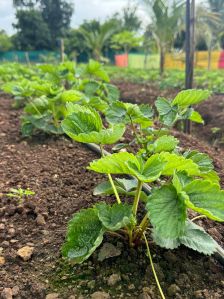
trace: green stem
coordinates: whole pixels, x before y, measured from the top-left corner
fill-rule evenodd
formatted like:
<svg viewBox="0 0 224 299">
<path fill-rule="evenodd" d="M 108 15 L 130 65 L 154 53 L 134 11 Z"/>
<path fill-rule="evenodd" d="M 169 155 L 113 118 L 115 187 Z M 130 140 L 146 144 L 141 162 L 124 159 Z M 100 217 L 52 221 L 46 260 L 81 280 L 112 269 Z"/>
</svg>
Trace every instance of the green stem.
<svg viewBox="0 0 224 299">
<path fill-rule="evenodd" d="M 120 198 L 115 185 L 114 184 L 111 174 L 108 174 L 108 177 L 114 192 L 115 196 L 117 200 L 118 204 L 122 203 L 121 202 Z"/>
<path fill-rule="evenodd" d="M 152 258 L 149 247 L 147 239 L 145 235 L 145 233 L 143 233 L 144 238 L 147 250 L 148 257 L 149 257 L 151 267 L 156 281 L 160 294 L 162 299 L 165 299 L 165 297 L 159 282 L 154 266 Z"/>
<path fill-rule="evenodd" d="M 112 178 L 111 174 L 108 174 L 108 177 L 110 182 L 113 189 L 113 191 L 115 195 L 116 199 L 119 205 L 121 202 L 121 201 L 115 185 Z M 100 144 L 100 148 L 102 157 L 104 157 L 103 148 L 102 144 Z"/>
<path fill-rule="evenodd" d="M 138 205 L 140 197 L 142 187 L 143 183 L 140 181 L 138 181 L 137 189 L 136 192 L 133 205 L 133 214 L 136 215 L 137 213 Z"/>
<path fill-rule="evenodd" d="M 41 116 L 42 115 L 36 106 L 29 97 L 28 99 L 29 103 L 31 104 L 36 111 L 39 116 Z"/>
<path fill-rule="evenodd" d="M 137 241 L 142 239 L 141 238 L 146 229 L 148 225 L 148 215 L 146 214 L 142 220 L 139 226 L 138 225 L 138 229 L 135 232 L 134 236 L 133 241 Z"/>
<path fill-rule="evenodd" d="M 198 219 L 204 218 L 208 218 L 204 215 L 201 215 L 197 216 L 191 219 L 192 222 Z"/>
<path fill-rule="evenodd" d="M 146 214 L 142 220 L 140 224 L 141 225 L 139 225 L 142 230 L 145 230 L 145 226 L 146 228 L 148 224 L 148 214 Z"/>
</svg>

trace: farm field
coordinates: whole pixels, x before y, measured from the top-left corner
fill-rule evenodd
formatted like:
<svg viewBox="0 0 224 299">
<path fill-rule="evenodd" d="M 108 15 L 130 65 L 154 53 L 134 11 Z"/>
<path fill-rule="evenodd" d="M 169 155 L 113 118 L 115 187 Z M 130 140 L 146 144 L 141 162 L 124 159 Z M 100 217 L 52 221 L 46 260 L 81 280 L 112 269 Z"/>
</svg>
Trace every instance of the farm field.
<svg viewBox="0 0 224 299">
<path fill-rule="evenodd" d="M 174 99 L 181 88 L 161 89 L 153 83 L 140 84 L 117 79 L 112 81 L 118 88 L 121 94 L 119 99 L 118 90 L 109 83 L 107 74 L 99 64 L 92 61 L 89 65 L 76 71 L 79 76 L 74 77 L 74 65 L 70 63 L 58 66 L 45 65 L 31 69 L 20 66 L 8 65 L 8 70 L 1 78 L 1 88 L 5 91 L 0 94 L 0 131 L 1 179 L 0 183 L 1 195 L 0 209 L 1 247 L 1 266 L 0 278 L 2 282 L 1 291 L 10 288 L 14 294 L 14 298 L 140 298 L 161 298 L 156 283 L 146 252 L 145 244 L 141 244 L 136 248 L 129 247 L 127 241 L 108 233 L 104 234 L 104 241 L 88 259 L 84 259 L 82 264 L 70 263 L 60 252 L 65 239 L 68 223 L 74 213 L 105 200 L 108 205 L 113 205 L 117 197 L 113 195 L 93 195 L 93 189 L 105 179 L 105 175 L 86 169 L 90 162 L 100 157 L 83 144 L 66 137 L 61 128 L 61 124 L 68 115 L 64 112 L 65 102 L 69 102 L 70 108 L 91 107 L 103 115 L 103 123 L 118 121 L 117 114 L 111 114 L 115 104 L 120 99 L 125 102 L 154 105 L 158 96 Z M 153 225 L 150 225 L 147 235 L 155 269 L 166 298 L 223 298 L 224 278 L 223 266 L 214 254 L 210 257 L 182 245 L 174 250 L 158 247 L 150 234 Z M 214 168 L 220 178 L 220 186 L 224 186 L 222 130 L 224 95 L 211 95 L 208 100 L 198 104 L 196 108 L 205 120 L 205 125 L 194 124 L 192 136 L 183 133 L 175 127 L 169 128 L 169 134 L 180 140 L 178 149 L 195 150 L 208 155 L 214 162 Z M 194 223 L 204 228 L 220 246 L 224 246 L 223 223 L 212 221 L 209 217 L 196 219 Z M 20 201 L 7 195 L 11 188 L 31 189 L 35 194 Z M 127 145 L 132 139 L 133 129 L 130 123 L 126 123 L 126 130 L 123 136 L 115 137 Z M 149 124 L 149 110 L 143 114 L 138 111 L 135 128 Z M 205 171 L 200 173 L 209 185 L 211 180 L 217 180 L 216 176 L 209 177 L 206 167 L 211 164 L 206 158 Z M 145 209 L 143 200 L 139 205 L 137 217 L 142 219 Z M 18 249 L 29 247 L 30 254 L 18 257 Z M 130 203 L 131 195 L 126 192 L 121 202 Z M 191 219 L 199 215 L 192 209 L 187 216 Z M 209 133 L 213 127 L 221 128 L 221 132 Z M 163 183 L 159 180 L 155 183 L 149 183 L 153 188 Z M 131 148 L 132 153 L 139 144 L 135 141 Z M 208 250 L 205 245 L 198 243 L 204 251 Z M 152 124 L 156 131 L 158 118 Z M 106 144 L 106 148 L 111 151 L 112 146 Z M 90 116 L 92 110 L 85 110 Z M 176 155 L 174 151 L 170 149 L 172 155 Z M 106 113 L 109 106 L 110 114 Z"/>
</svg>

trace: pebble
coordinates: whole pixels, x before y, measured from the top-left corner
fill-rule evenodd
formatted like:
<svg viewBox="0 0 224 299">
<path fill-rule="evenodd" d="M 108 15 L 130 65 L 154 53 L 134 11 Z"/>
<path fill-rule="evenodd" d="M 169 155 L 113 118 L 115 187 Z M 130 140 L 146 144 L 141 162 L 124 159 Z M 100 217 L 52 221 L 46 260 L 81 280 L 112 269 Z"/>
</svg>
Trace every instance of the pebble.
<svg viewBox="0 0 224 299">
<path fill-rule="evenodd" d="M 109 286 L 113 286 L 118 282 L 122 279 L 121 278 L 119 274 L 113 274 L 108 278 L 107 282 Z"/>
<path fill-rule="evenodd" d="M 202 291 L 203 290 L 198 290 L 194 292 L 194 298 L 199 299 L 205 298 L 204 297 Z"/>
<path fill-rule="evenodd" d="M 17 255 L 22 258 L 23 261 L 28 261 L 31 257 L 33 253 L 34 249 L 34 247 L 26 246 L 21 248 L 17 251 Z"/>
<path fill-rule="evenodd" d="M 107 242 L 105 243 L 104 243 L 99 252 L 98 256 L 98 260 L 101 261 L 105 260 L 105 259 L 113 257 L 118 256 L 121 254 L 121 250 L 114 246 L 113 244 Z"/>
<path fill-rule="evenodd" d="M 151 299 L 151 297 L 148 293 L 144 292 L 138 296 L 138 299 Z"/>
<path fill-rule="evenodd" d="M 1 256 L 0 257 L 0 266 L 3 266 L 5 263 L 5 258 Z"/>
<path fill-rule="evenodd" d="M 98 292 L 94 292 L 91 296 L 91 299 L 110 299 L 110 295 L 109 294 L 105 292 L 97 291 Z"/>
<path fill-rule="evenodd" d="M 5 228 L 5 224 L 4 223 L 0 223 L 0 230 L 4 230 Z"/>
<path fill-rule="evenodd" d="M 11 237 L 14 237 L 16 233 L 15 229 L 13 228 L 9 228 L 8 233 Z"/>
<path fill-rule="evenodd" d="M 40 214 L 38 214 L 36 220 L 36 222 L 37 224 L 42 226 L 46 224 L 45 218 Z"/>
<path fill-rule="evenodd" d="M 59 294 L 57 293 L 51 293 L 47 295 L 45 299 L 59 299 Z"/>
<path fill-rule="evenodd" d="M 12 288 L 12 292 L 13 296 L 17 296 L 19 293 L 19 287 L 17 286 L 15 286 Z"/>
<path fill-rule="evenodd" d="M 13 293 L 11 288 L 4 288 L 1 294 L 1 298 L 4 299 L 12 299 L 13 297 Z"/>
<path fill-rule="evenodd" d="M 129 290 L 134 290 L 135 289 L 135 285 L 134 284 L 130 284 L 128 287 Z"/>
<path fill-rule="evenodd" d="M 167 290 L 168 295 L 172 297 L 173 296 L 180 292 L 180 288 L 175 284 L 172 284 L 172 286 L 171 284 Z"/>
</svg>

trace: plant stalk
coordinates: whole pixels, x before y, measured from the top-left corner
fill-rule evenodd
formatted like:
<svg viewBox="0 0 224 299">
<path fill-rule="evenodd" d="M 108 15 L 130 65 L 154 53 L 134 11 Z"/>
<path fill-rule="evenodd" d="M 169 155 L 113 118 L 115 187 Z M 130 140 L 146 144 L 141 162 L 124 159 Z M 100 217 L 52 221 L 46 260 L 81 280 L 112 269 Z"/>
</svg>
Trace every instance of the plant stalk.
<svg viewBox="0 0 224 299">
<path fill-rule="evenodd" d="M 116 199 L 119 205 L 121 202 L 121 201 L 115 185 L 114 184 L 111 174 L 108 174 L 108 177 L 114 192 Z"/>
<path fill-rule="evenodd" d="M 197 216 L 191 219 L 192 222 L 199 219 L 206 218 L 208 218 L 204 215 L 201 215 Z"/>
<path fill-rule="evenodd" d="M 133 207 L 133 213 L 136 217 L 138 206 L 139 201 L 142 187 L 143 183 L 140 181 L 138 181 L 138 183 L 136 193 L 134 200 Z"/>
<path fill-rule="evenodd" d="M 112 178 L 111 174 L 108 174 L 108 176 L 109 180 L 114 192 L 116 199 L 118 204 L 122 203 L 121 202 L 120 198 L 115 185 Z M 103 147 L 100 143 L 101 156 L 104 157 L 103 148 Z"/>
<path fill-rule="evenodd" d="M 149 247 L 147 239 L 145 235 L 145 233 L 143 233 L 144 238 L 147 250 L 148 257 L 149 257 L 151 267 L 156 281 L 160 294 L 162 299 L 165 299 L 165 297 L 159 282 L 154 266 L 152 258 Z"/>
</svg>

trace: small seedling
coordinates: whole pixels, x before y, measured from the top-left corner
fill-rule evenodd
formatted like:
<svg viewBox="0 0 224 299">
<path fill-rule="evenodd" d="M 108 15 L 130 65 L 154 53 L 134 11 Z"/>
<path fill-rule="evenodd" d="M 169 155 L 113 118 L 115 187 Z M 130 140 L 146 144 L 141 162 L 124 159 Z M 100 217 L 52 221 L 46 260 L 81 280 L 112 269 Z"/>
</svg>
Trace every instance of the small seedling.
<svg viewBox="0 0 224 299">
<path fill-rule="evenodd" d="M 9 193 L 5 194 L 9 197 L 16 198 L 19 200 L 19 204 L 22 204 L 24 201 L 24 199 L 30 196 L 36 195 L 35 194 L 35 192 L 30 190 L 29 188 L 27 189 L 17 188 L 19 189 L 11 188 Z"/>
</svg>

